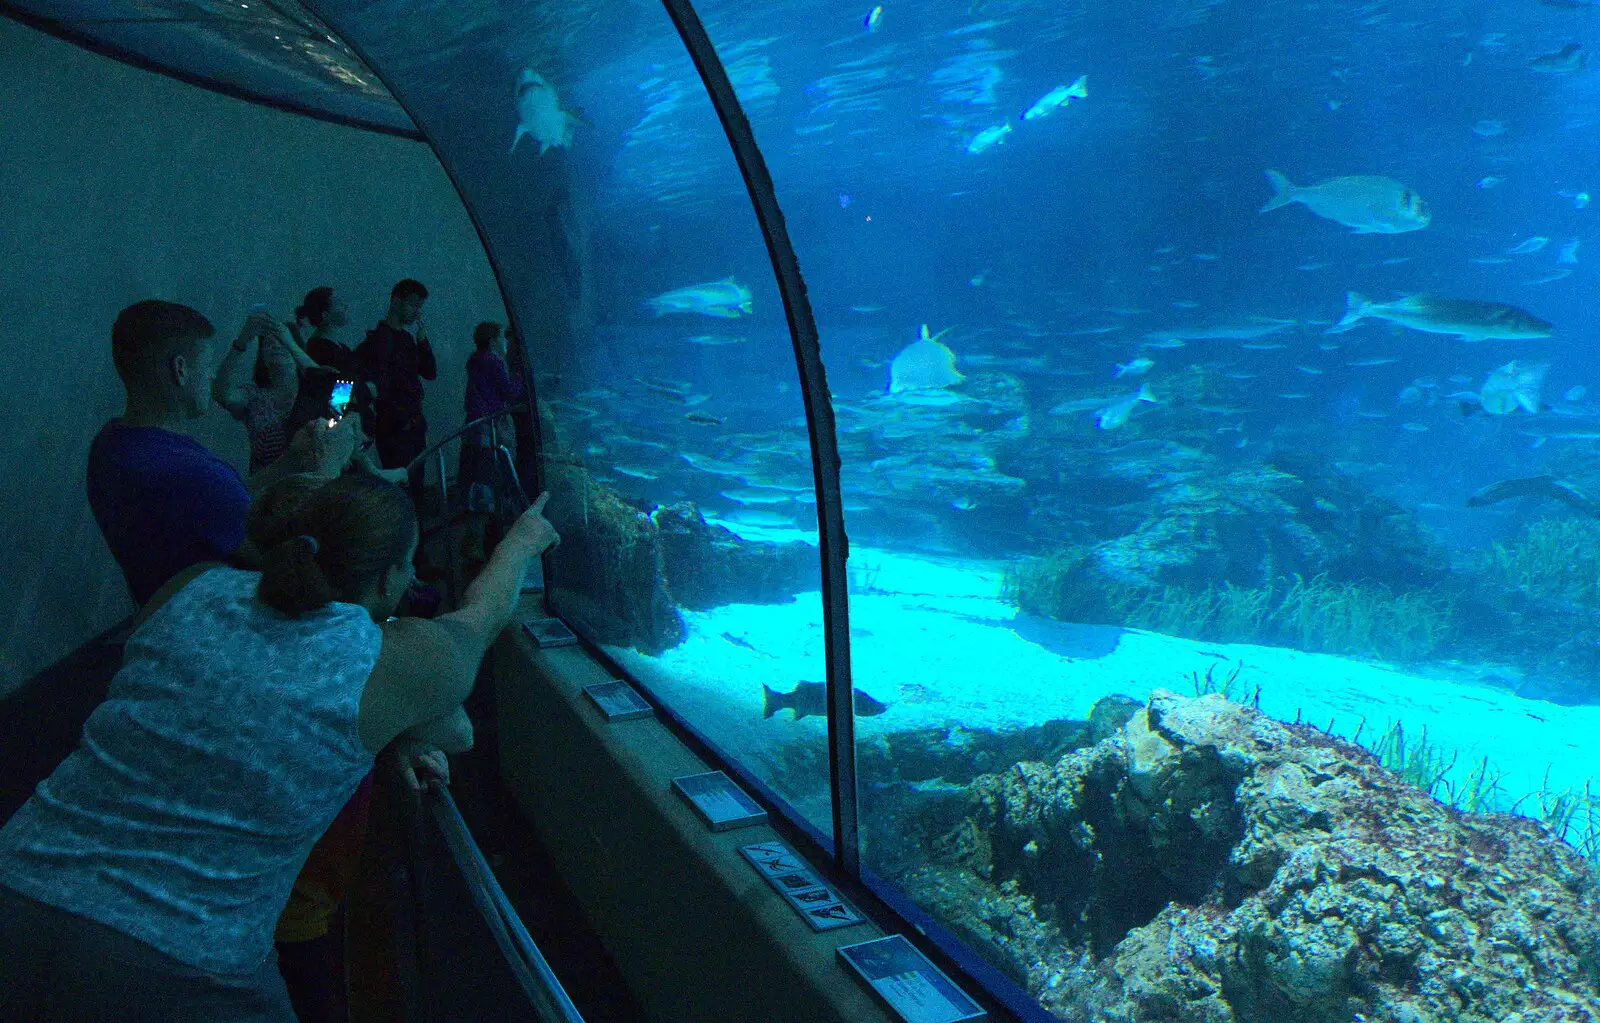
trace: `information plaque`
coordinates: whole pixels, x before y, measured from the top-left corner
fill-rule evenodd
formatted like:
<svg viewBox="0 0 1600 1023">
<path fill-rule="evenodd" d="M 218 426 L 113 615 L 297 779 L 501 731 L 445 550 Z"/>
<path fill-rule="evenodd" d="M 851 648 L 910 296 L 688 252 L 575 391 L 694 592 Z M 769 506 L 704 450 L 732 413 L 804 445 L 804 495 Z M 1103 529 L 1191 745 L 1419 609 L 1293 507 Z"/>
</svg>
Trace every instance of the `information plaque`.
<svg viewBox="0 0 1600 1023">
<path fill-rule="evenodd" d="M 781 842 L 771 841 L 741 847 L 740 852 L 768 882 L 814 930 L 822 931 L 835 929 L 863 922 L 863 918 L 836 892 L 819 879 L 805 862 Z"/>
<path fill-rule="evenodd" d="M 624 681 L 614 680 L 584 686 L 583 691 L 597 707 L 609 722 L 646 718 L 653 716 L 653 707 Z"/>
<path fill-rule="evenodd" d="M 760 806 L 720 770 L 671 779 L 672 787 L 695 808 L 713 831 L 724 831 L 766 822 L 769 816 Z"/>
<path fill-rule="evenodd" d="M 525 619 L 522 624 L 528 635 L 540 649 L 545 649 L 575 645 L 578 637 L 562 622 L 555 618 Z"/>
<path fill-rule="evenodd" d="M 988 1018 L 983 1009 L 952 982 L 902 935 L 892 935 L 881 939 L 840 947 L 837 954 L 907 1023 L 954 1023 Z"/>
</svg>

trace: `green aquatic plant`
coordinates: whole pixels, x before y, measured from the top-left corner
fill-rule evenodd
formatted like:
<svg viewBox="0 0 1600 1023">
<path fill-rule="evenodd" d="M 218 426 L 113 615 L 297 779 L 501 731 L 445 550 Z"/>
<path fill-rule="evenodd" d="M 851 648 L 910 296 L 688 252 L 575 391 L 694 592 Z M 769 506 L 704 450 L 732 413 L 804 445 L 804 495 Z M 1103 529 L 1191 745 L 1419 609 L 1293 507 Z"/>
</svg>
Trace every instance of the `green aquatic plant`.
<svg viewBox="0 0 1600 1023">
<path fill-rule="evenodd" d="M 847 562 L 847 574 L 850 593 L 859 594 L 872 594 L 880 592 L 878 586 L 881 564 L 877 559 L 852 557 Z"/>
<path fill-rule="evenodd" d="M 1383 767 L 1407 783 L 1464 813 L 1502 812 L 1522 815 L 1545 824 L 1555 837 L 1570 844 L 1600 875 L 1600 793 L 1595 792 L 1593 779 L 1586 780 L 1581 788 L 1551 789 L 1548 767 L 1539 788 L 1507 804 L 1503 772 L 1483 756 L 1476 767 L 1460 780 L 1448 777 L 1459 759 L 1459 752 L 1429 741 L 1425 727 L 1410 736 L 1398 720 L 1371 744 L 1360 744 L 1360 728 L 1352 740 L 1370 750 Z"/>
<path fill-rule="evenodd" d="M 1437 798 L 1446 775 L 1454 768 L 1458 754 L 1429 743 L 1425 725 L 1415 737 L 1408 737 L 1402 723 L 1397 721 L 1370 747 L 1382 766 L 1410 785 Z"/>
<path fill-rule="evenodd" d="M 1196 697 L 1212 694 L 1217 694 L 1232 702 L 1246 703 L 1258 709 L 1262 688 L 1258 684 L 1251 695 L 1246 699 L 1245 687 L 1237 681 L 1244 664 L 1237 665 L 1226 677 L 1216 671 L 1219 662 L 1215 662 L 1207 667 L 1203 675 L 1198 672 L 1190 672 L 1190 679 L 1193 692 Z"/>
<path fill-rule="evenodd" d="M 1566 600 L 1592 606 L 1600 606 L 1600 523 L 1586 519 L 1550 519 L 1533 522 L 1511 541 L 1493 543 L 1487 557 L 1489 575 L 1504 586 L 1532 596 Z"/>
</svg>

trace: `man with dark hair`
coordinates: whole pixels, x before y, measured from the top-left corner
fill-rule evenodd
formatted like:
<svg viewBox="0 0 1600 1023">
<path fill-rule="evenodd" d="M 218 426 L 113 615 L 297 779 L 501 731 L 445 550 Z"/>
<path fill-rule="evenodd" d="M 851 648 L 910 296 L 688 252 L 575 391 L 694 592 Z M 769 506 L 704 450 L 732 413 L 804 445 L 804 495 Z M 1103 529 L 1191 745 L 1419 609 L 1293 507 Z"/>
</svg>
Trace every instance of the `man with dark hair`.
<svg viewBox="0 0 1600 1023">
<path fill-rule="evenodd" d="M 273 326 L 263 314 L 252 315 L 229 350 L 215 342 L 213 324 L 191 307 L 150 299 L 123 309 L 112 328 L 112 356 L 126 393 L 125 412 L 104 425 L 90 447 L 86 490 L 94 517 L 121 568 L 134 601 L 142 606 L 164 583 L 184 569 L 201 561 L 226 560 L 240 546 L 251 493 L 293 472 L 316 472 L 333 478 L 347 462 L 354 447 L 354 426 L 331 429 L 321 420 L 295 435 L 288 454 L 251 478 L 249 487 L 234 468 L 182 431 L 188 422 L 199 418 L 211 404 L 212 385 L 219 372 L 234 373 L 255 339 Z"/>
<path fill-rule="evenodd" d="M 429 292 L 416 280 L 404 279 L 393 286 L 387 315 L 368 334 L 356 351 L 364 378 L 376 384 L 374 436 L 381 465 L 387 469 L 404 467 L 425 449 L 427 423 L 423 414 L 423 380 L 437 379 L 437 362 L 419 315 Z"/>
</svg>

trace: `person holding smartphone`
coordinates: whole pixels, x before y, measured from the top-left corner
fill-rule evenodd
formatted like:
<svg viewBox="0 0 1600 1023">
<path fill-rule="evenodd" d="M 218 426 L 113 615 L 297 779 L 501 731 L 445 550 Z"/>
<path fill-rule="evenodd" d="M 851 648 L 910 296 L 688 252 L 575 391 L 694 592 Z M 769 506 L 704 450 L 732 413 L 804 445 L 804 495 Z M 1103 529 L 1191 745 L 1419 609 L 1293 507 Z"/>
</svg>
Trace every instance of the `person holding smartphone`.
<svg viewBox="0 0 1600 1023">
<path fill-rule="evenodd" d="M 273 950 L 273 931 L 308 853 L 384 749 L 397 739 L 414 740 L 446 753 L 470 749 L 474 735 L 463 708 L 487 648 L 511 620 L 529 562 L 560 539 L 543 514 L 545 493 L 514 523 L 456 610 L 433 620 L 390 618 L 410 580 L 419 530 L 411 503 L 397 487 L 366 476 L 346 476 L 316 489 L 269 546 L 260 572 L 200 564 L 169 581 L 144 610 L 108 698 L 86 722 L 82 742 L 0 830 L 0 1018 L 38 1023 L 107 1019 L 136 1023 L 197 1019 L 247 1019 L 293 1023 L 295 1017 Z M 412 760 L 412 771 L 439 768 L 431 749 Z"/>
<path fill-rule="evenodd" d="M 213 399 L 246 428 L 250 446 L 249 472 L 254 473 L 276 462 L 287 450 L 292 429 L 286 429 L 288 416 L 299 394 L 299 373 L 317 365 L 292 337 L 286 326 L 269 316 L 258 306 L 249 321 L 251 335 L 242 346 L 236 341 L 218 369 L 212 389 Z"/>
</svg>

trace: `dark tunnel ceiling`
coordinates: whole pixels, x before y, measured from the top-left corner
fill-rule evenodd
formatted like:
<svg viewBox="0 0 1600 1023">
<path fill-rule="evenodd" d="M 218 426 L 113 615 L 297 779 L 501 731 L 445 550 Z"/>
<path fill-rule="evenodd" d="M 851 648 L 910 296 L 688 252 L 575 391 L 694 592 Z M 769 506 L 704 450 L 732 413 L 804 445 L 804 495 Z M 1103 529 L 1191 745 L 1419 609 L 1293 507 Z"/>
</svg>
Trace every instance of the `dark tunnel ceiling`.
<svg viewBox="0 0 1600 1023">
<path fill-rule="evenodd" d="M 89 48 L 227 93 L 337 122 L 417 138 L 415 125 L 366 64 L 297 0 L 0 0 L 0 11 Z"/>
</svg>

